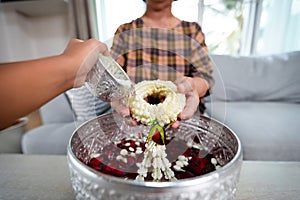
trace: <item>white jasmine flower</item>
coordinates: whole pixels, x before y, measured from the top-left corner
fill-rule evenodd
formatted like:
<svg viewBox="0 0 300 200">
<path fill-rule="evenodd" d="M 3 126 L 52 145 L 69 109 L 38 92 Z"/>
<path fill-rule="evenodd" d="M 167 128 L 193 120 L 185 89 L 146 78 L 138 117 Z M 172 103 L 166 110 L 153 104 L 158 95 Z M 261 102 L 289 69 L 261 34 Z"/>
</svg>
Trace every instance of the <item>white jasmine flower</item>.
<svg viewBox="0 0 300 200">
<path fill-rule="evenodd" d="M 136 181 L 140 182 L 144 182 L 144 176 L 140 175 L 139 174 L 136 178 Z"/>
<path fill-rule="evenodd" d="M 139 168 L 137 172 L 138 172 L 138 174 L 144 177 L 148 176 L 147 175 L 147 171 L 148 173 L 147 168 L 144 168 L 143 166 Z"/>
<path fill-rule="evenodd" d="M 129 153 L 128 152 L 126 149 L 122 149 L 120 152 L 120 155 L 125 156 Z"/>
<path fill-rule="evenodd" d="M 141 164 L 137 165 L 139 169 L 138 170 L 138 174 L 139 174 L 136 178 L 137 181 L 142 181 L 141 176 L 146 177 L 147 175 L 147 169 L 152 166 L 153 168 L 151 175 L 154 181 L 160 181 L 163 177 L 167 180 L 173 181 L 176 180 L 174 172 L 171 169 L 171 164 L 167 158 L 166 159 L 167 155 L 165 151 L 166 149 L 165 145 L 161 145 L 157 144 L 152 141 L 151 141 L 147 143 L 145 152 L 144 153 L 144 158 Z"/>
</svg>

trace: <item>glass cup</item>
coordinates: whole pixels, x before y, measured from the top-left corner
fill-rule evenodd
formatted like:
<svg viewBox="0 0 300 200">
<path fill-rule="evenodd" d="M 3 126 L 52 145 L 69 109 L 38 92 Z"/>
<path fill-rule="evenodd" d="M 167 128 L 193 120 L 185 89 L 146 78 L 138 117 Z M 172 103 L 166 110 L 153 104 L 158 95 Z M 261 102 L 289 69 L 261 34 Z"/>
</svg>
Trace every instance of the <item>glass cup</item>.
<svg viewBox="0 0 300 200">
<path fill-rule="evenodd" d="M 110 56 L 106 56 L 99 54 L 98 60 L 91 70 L 87 76 L 85 85 L 95 97 L 107 102 L 110 102 L 122 99 L 127 99 L 130 95 L 132 93 L 133 89 L 131 82 L 127 74 L 117 62 Z"/>
</svg>

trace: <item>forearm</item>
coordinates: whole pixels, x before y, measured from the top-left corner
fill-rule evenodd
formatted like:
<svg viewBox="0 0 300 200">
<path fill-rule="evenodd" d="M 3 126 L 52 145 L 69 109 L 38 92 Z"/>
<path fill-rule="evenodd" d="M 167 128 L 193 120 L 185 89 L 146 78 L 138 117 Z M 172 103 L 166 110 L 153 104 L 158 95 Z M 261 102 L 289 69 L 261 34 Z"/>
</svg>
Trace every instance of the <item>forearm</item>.
<svg viewBox="0 0 300 200">
<path fill-rule="evenodd" d="M 38 108 L 56 96 L 72 87 L 74 80 L 74 75 L 68 72 L 68 68 L 73 65 L 72 60 L 65 56 L 60 55 L 52 57 L 29 61 L 12 63 L 0 65 L 0 81 L 1 79 L 0 90 L 1 101 L 0 108 L 0 129 L 3 129 L 13 123 L 15 119 L 26 115 Z"/>
</svg>

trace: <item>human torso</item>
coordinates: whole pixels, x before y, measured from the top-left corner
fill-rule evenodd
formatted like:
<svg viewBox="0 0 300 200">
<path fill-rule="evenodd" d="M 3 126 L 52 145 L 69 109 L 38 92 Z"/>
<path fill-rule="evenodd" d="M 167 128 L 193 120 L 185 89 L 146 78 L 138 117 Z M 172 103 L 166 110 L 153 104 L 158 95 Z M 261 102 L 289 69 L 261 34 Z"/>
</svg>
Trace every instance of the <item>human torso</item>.
<svg viewBox="0 0 300 200">
<path fill-rule="evenodd" d="M 144 80 L 150 80 L 157 79 L 174 81 L 179 76 L 188 76 L 193 77 L 200 73 L 204 73 L 209 72 L 210 64 L 201 58 L 206 56 L 207 51 L 204 41 L 204 36 L 199 26 L 191 22 L 181 21 L 171 29 L 163 28 L 153 28 L 147 27 L 142 19 L 138 18 L 130 23 L 124 24 L 119 27 L 115 36 L 111 53 L 125 69 L 132 81 L 137 82 Z M 195 51 L 200 52 L 195 54 Z"/>
</svg>

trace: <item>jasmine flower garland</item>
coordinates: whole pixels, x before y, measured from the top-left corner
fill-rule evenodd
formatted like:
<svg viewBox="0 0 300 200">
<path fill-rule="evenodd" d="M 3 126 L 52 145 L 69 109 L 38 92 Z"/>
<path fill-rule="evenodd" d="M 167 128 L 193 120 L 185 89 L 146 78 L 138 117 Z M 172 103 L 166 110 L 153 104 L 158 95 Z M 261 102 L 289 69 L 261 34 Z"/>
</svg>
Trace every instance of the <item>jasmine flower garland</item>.
<svg viewBox="0 0 300 200">
<path fill-rule="evenodd" d="M 144 152 L 144 157 L 141 163 L 137 163 L 138 169 L 137 173 L 140 174 L 136 177 L 136 181 L 142 182 L 148 175 L 148 169 L 152 166 L 153 170 L 151 174 L 153 181 L 161 181 L 162 179 L 163 178 L 167 180 L 173 181 L 177 180 L 174 173 L 171 169 L 171 164 L 167 158 L 165 142 L 166 141 L 165 136 L 165 130 L 161 126 L 156 123 L 158 122 L 153 122 L 154 125 L 151 127 L 149 135 L 147 139 L 146 148 Z"/>
</svg>

